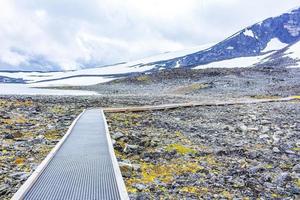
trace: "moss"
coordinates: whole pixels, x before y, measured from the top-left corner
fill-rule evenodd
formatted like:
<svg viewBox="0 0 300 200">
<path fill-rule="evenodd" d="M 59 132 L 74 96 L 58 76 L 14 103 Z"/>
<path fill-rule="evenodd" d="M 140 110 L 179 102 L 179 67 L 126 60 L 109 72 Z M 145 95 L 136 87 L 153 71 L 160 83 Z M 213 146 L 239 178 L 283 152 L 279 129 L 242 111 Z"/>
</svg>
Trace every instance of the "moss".
<svg viewBox="0 0 300 200">
<path fill-rule="evenodd" d="M 208 193 L 209 190 L 207 189 L 209 188 L 203 187 L 187 186 L 183 187 L 178 190 L 181 192 L 195 194 L 203 194 Z"/>
<path fill-rule="evenodd" d="M 209 86 L 208 84 L 196 83 L 192 83 L 192 84 L 179 87 L 178 87 L 172 91 L 175 93 L 180 94 L 186 94 L 202 89 L 208 88 Z"/>
<path fill-rule="evenodd" d="M 298 178 L 297 180 L 296 178 L 295 184 L 299 189 L 300 187 L 300 178 Z"/>
<path fill-rule="evenodd" d="M 3 119 L 2 122 L 3 124 L 10 125 L 21 124 L 25 124 L 27 121 L 24 117 L 20 116 L 16 116 L 15 118 L 11 119 Z"/>
<path fill-rule="evenodd" d="M 15 159 L 15 164 L 20 165 L 24 164 L 25 160 L 25 158 L 21 158 L 19 157 Z"/>
<path fill-rule="evenodd" d="M 140 124 L 139 122 L 142 116 L 140 114 L 132 113 L 125 113 L 127 114 L 121 113 L 115 113 L 117 114 L 113 114 L 110 116 L 112 121 L 119 123 L 121 123 L 125 126 L 129 128 L 133 127 L 134 126 L 140 126 Z"/>
<path fill-rule="evenodd" d="M 46 139 L 51 140 L 57 140 L 61 139 L 61 136 L 59 131 L 55 130 L 51 130 L 47 132 L 44 134 L 44 135 Z"/>
<path fill-rule="evenodd" d="M 250 97 L 253 97 L 251 98 L 260 99 L 277 99 L 282 98 L 280 96 L 276 96 L 264 95 L 255 95 Z"/>
<path fill-rule="evenodd" d="M 130 193 L 137 193 L 138 191 L 136 188 L 132 187 L 127 187 L 127 192 Z"/>
<path fill-rule="evenodd" d="M 140 82 L 150 82 L 151 80 L 151 78 L 149 76 L 143 75 L 136 78 L 136 80 Z"/>
<path fill-rule="evenodd" d="M 231 193 L 227 191 L 224 190 L 221 194 L 222 194 L 222 196 L 228 199 L 232 199 L 233 197 Z"/>
<path fill-rule="evenodd" d="M 274 166 L 270 164 L 266 164 L 264 167 L 267 169 L 272 169 L 273 167 Z"/>
<path fill-rule="evenodd" d="M 292 98 L 296 99 L 300 99 L 300 96 L 292 96 Z"/>
<path fill-rule="evenodd" d="M 291 149 L 294 151 L 300 151 L 300 147 L 295 147 Z"/>
<path fill-rule="evenodd" d="M 151 183 L 155 180 L 158 180 L 164 183 L 169 183 L 173 181 L 174 175 L 178 175 L 186 173 L 195 173 L 199 171 L 205 169 L 197 163 L 189 162 L 191 163 L 181 164 L 174 163 L 170 164 L 160 164 L 156 165 L 149 163 L 143 163 L 141 166 L 141 171 L 142 169 L 141 175 L 142 175 L 140 180 L 136 180 L 136 181 L 144 183 Z M 182 163 L 180 162 L 179 162 L 177 163 Z"/>
<path fill-rule="evenodd" d="M 167 151 L 171 151 L 175 150 L 178 153 L 183 155 L 185 154 L 192 153 L 192 154 L 196 153 L 196 150 L 193 149 L 182 145 L 180 144 L 171 144 L 167 146 L 166 149 Z"/>
</svg>

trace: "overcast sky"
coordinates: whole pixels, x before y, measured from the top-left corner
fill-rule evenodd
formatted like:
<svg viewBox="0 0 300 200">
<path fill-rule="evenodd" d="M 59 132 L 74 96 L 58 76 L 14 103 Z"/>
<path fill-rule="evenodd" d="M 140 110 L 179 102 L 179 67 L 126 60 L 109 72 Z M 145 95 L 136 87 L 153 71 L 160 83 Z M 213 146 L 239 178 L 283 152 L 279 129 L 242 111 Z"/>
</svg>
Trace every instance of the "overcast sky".
<svg viewBox="0 0 300 200">
<path fill-rule="evenodd" d="M 222 40 L 245 27 L 269 17 L 278 15 L 292 8 L 300 6 L 299 0 L 253 0 L 249 1 L 243 0 L 17 0 L 0 0 L 0 60 L 11 65 L 19 65 L 27 61 L 31 55 L 39 55 L 61 66 L 65 69 L 71 69 L 78 68 L 83 62 L 87 65 L 101 65 L 136 59 L 168 51 L 174 51 Z"/>
</svg>

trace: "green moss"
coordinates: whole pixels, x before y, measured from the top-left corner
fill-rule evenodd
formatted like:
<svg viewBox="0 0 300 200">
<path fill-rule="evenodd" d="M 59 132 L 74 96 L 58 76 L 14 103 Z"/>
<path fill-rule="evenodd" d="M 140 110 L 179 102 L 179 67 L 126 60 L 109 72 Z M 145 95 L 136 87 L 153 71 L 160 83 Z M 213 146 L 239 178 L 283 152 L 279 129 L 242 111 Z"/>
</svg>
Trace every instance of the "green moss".
<svg viewBox="0 0 300 200">
<path fill-rule="evenodd" d="M 136 78 L 136 80 L 140 82 L 150 82 L 151 80 L 149 76 L 143 75 Z"/>
<path fill-rule="evenodd" d="M 185 154 L 192 153 L 192 154 L 196 153 L 196 150 L 192 149 L 193 148 L 186 147 L 180 144 L 171 144 L 167 146 L 166 149 L 167 151 L 171 151 L 175 150 L 178 153 L 183 155 Z"/>
<path fill-rule="evenodd" d="M 183 187 L 178 190 L 181 192 L 195 194 L 203 194 L 208 193 L 209 190 L 207 189 L 209 188 L 203 187 L 187 186 Z"/>
<path fill-rule="evenodd" d="M 224 190 L 221 194 L 222 194 L 222 196 L 228 199 L 232 199 L 233 197 L 231 193 L 227 191 Z"/>
<path fill-rule="evenodd" d="M 46 139 L 51 140 L 57 140 L 61 139 L 61 136 L 59 131 L 55 130 L 51 130 L 47 132 L 46 132 L 44 136 L 45 136 Z"/>
<path fill-rule="evenodd" d="M 295 147 L 291 149 L 294 151 L 300 151 L 300 147 Z"/>
<path fill-rule="evenodd" d="M 295 185 L 300 188 L 300 178 L 298 178 L 297 180 L 296 178 Z"/>
</svg>

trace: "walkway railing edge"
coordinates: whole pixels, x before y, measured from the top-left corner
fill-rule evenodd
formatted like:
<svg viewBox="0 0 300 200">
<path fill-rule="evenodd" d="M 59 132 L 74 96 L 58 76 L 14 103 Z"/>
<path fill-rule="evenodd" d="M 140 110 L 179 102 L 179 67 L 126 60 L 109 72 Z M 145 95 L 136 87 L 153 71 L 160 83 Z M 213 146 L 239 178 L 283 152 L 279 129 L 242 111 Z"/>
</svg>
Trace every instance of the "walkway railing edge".
<svg viewBox="0 0 300 200">
<path fill-rule="evenodd" d="M 104 121 L 105 130 L 108 143 L 109 152 L 111 157 L 114 170 L 119 191 L 120 196 L 122 200 L 129 200 L 129 198 L 125 184 L 120 170 L 119 166 L 114 150 L 111 138 L 109 131 L 107 122 L 106 117 L 102 108 L 100 111 Z"/>
<path fill-rule="evenodd" d="M 62 138 L 55 146 L 41 163 L 31 175 L 25 182 L 18 190 L 14 195 L 11 200 L 20 200 L 24 198 L 26 194 L 39 177 L 45 169 L 49 163 L 61 147 L 71 133 L 73 129 L 77 122 L 84 113 L 86 110 L 85 108 L 76 118 L 72 123 L 66 133 Z"/>
</svg>

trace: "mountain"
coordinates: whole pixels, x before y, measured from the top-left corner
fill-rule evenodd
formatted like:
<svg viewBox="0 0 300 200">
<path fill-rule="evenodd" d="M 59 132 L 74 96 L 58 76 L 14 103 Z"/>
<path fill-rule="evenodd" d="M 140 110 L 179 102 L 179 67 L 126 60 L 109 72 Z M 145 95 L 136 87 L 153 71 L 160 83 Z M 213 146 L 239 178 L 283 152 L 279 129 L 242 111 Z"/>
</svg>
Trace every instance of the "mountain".
<svg viewBox="0 0 300 200">
<path fill-rule="evenodd" d="M 185 67 L 198 69 L 205 68 L 238 67 L 261 66 L 259 67 L 270 66 L 293 67 L 300 66 L 300 8 L 292 10 L 277 17 L 272 17 L 248 27 L 236 33 L 230 37 L 218 43 L 196 47 L 188 50 L 176 52 L 171 52 L 143 59 L 136 61 L 97 68 L 85 69 L 75 71 L 63 72 L 39 73 L 40 72 L 21 73 L 1 72 L 0 75 L 5 80 L 13 80 L 24 81 L 35 86 L 51 86 L 74 85 L 90 85 L 105 82 L 134 73 L 147 72 L 169 68 Z"/>
<path fill-rule="evenodd" d="M 204 65 L 215 62 L 225 60 L 242 57 L 248 57 L 259 56 L 274 52 L 290 45 L 294 44 L 300 40 L 300 8 L 292 10 L 277 17 L 272 17 L 248 27 L 238 32 L 221 42 L 207 49 L 191 54 L 183 56 L 179 58 L 173 59 L 155 63 L 158 66 L 162 66 L 167 68 L 171 68 L 175 66 L 188 67 L 193 67 L 201 65 Z"/>
</svg>

